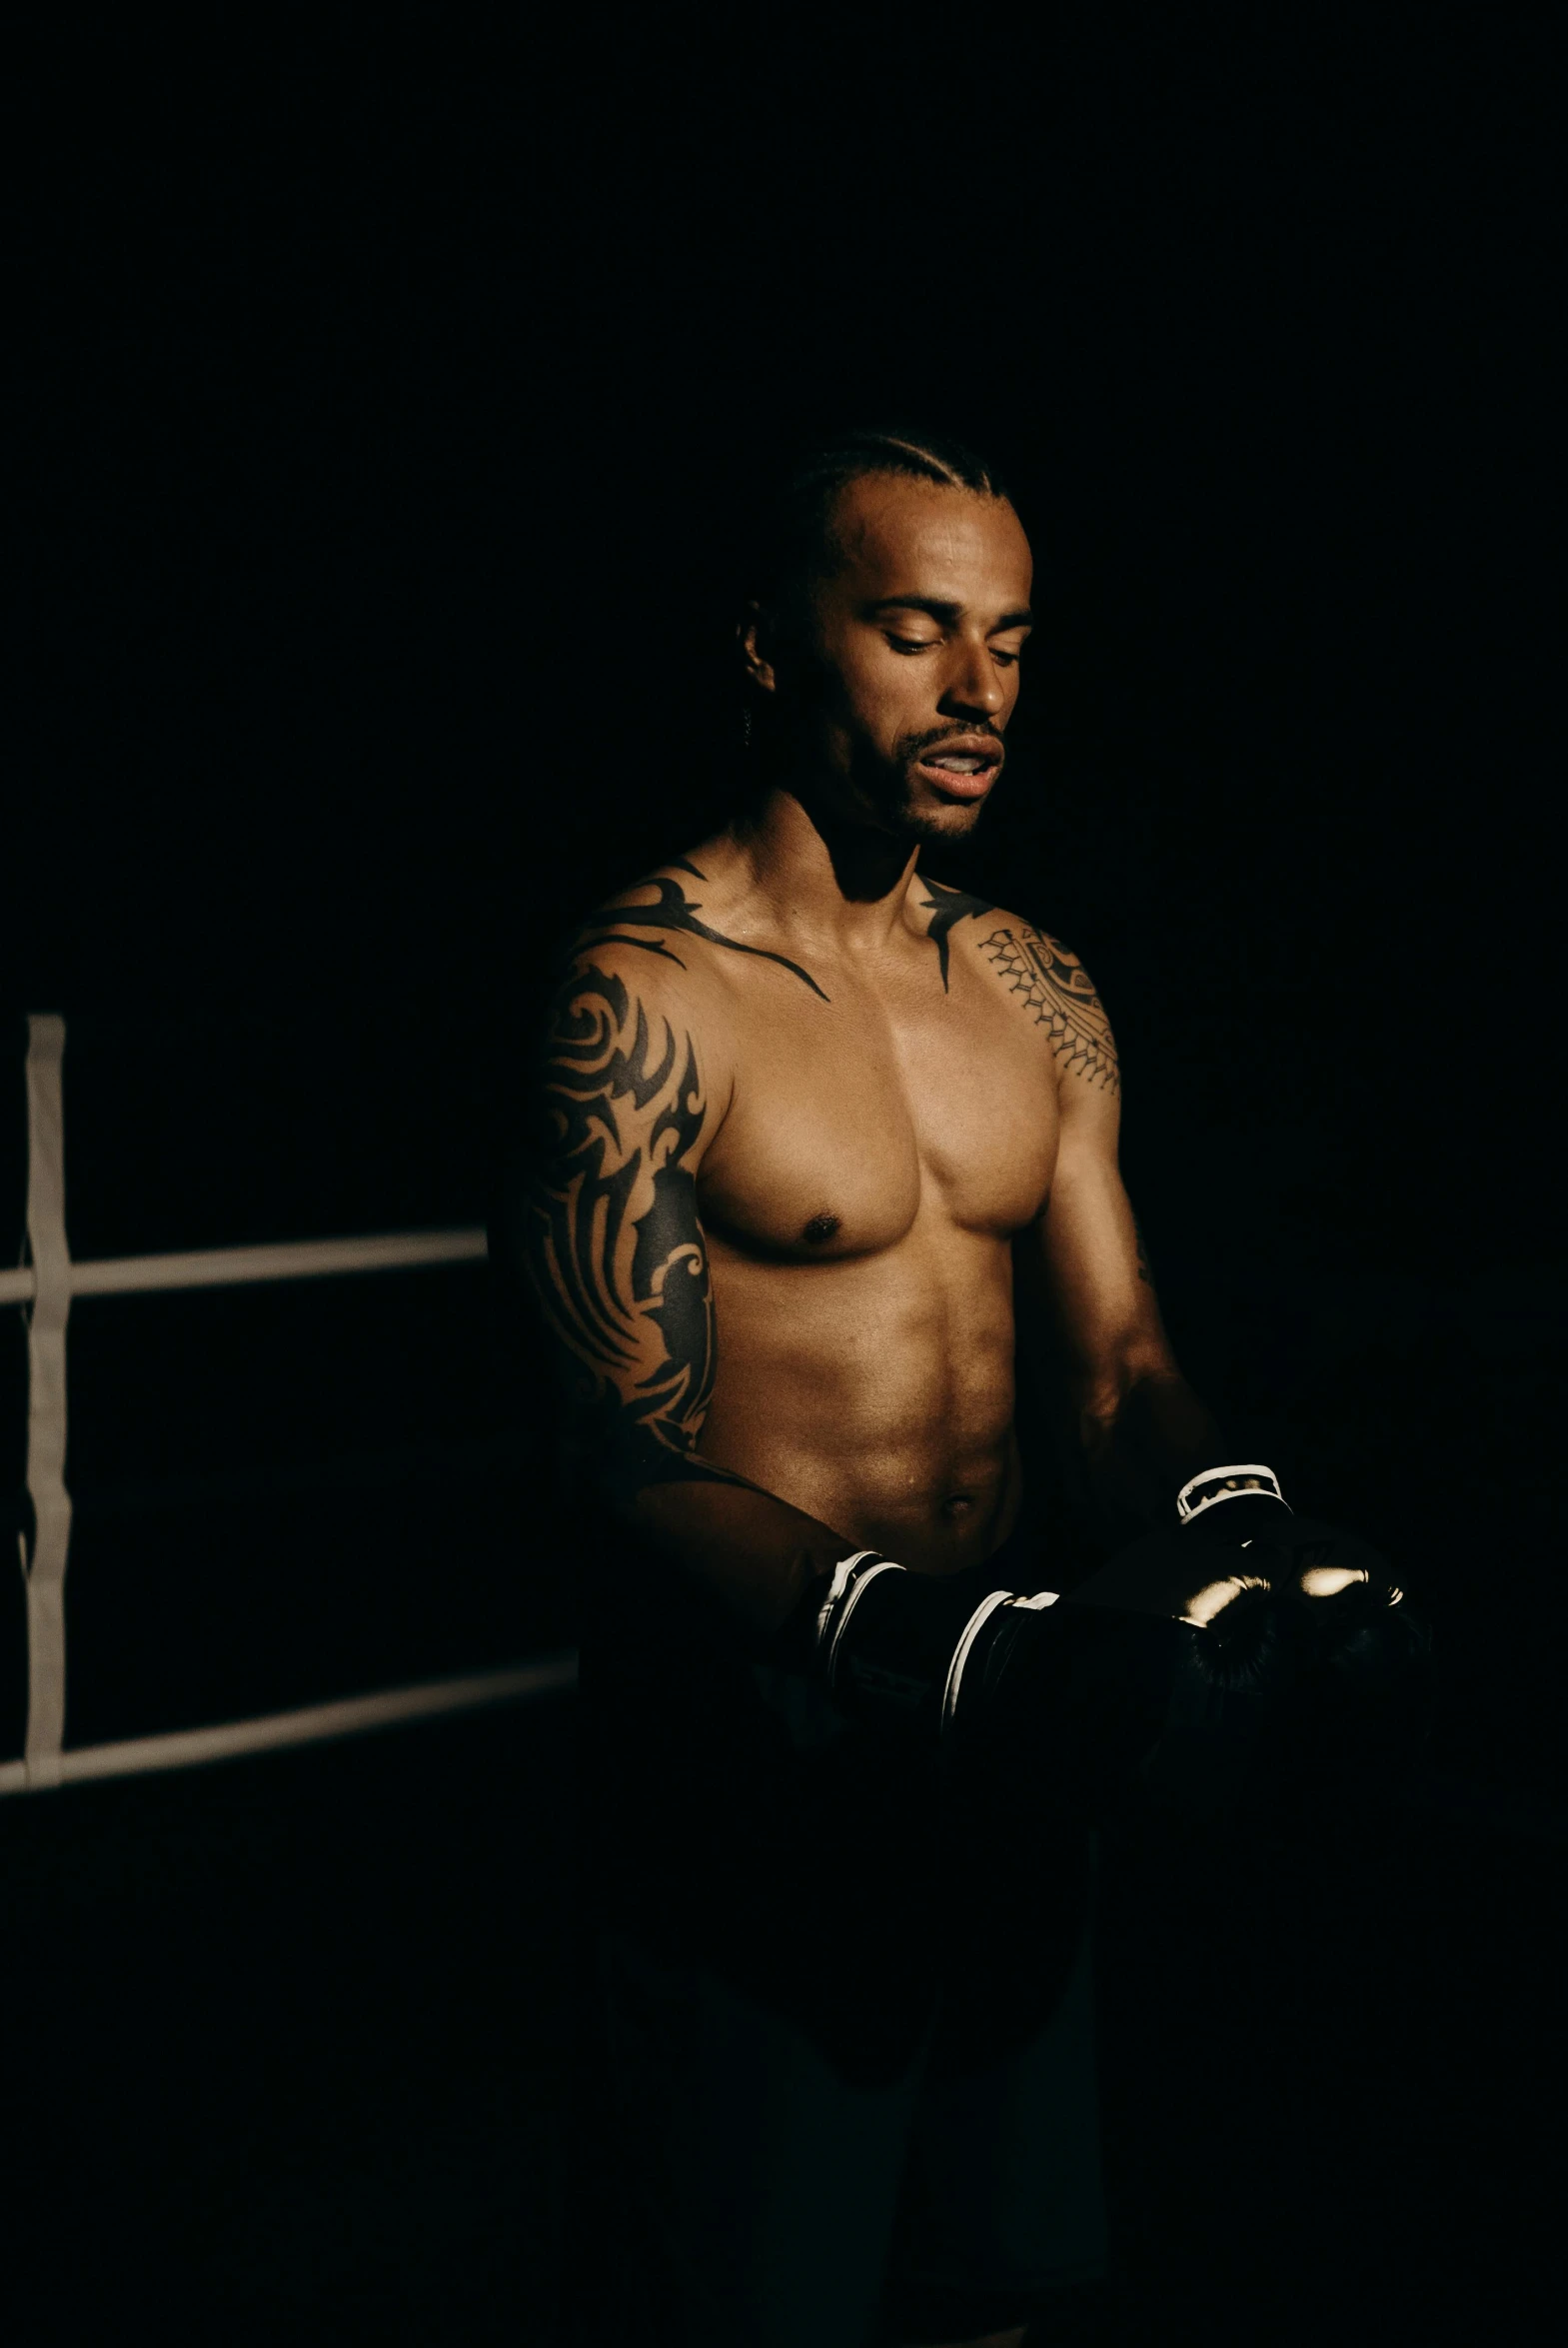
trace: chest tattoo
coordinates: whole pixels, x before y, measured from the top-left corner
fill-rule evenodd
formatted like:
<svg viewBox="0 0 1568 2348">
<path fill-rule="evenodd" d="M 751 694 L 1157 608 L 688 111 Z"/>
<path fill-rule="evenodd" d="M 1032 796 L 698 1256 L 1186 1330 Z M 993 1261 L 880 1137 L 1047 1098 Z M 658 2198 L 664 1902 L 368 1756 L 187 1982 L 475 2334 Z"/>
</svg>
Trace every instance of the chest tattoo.
<svg viewBox="0 0 1568 2348">
<path fill-rule="evenodd" d="M 1110 1027 L 1101 1003 L 1086 972 L 1065 947 L 1029 926 L 999 928 L 981 942 L 981 949 L 1047 1034 L 1053 1054 L 1066 1061 L 1070 1072 L 1112 1092 L 1119 1091 L 1119 1066 Z"/>
</svg>

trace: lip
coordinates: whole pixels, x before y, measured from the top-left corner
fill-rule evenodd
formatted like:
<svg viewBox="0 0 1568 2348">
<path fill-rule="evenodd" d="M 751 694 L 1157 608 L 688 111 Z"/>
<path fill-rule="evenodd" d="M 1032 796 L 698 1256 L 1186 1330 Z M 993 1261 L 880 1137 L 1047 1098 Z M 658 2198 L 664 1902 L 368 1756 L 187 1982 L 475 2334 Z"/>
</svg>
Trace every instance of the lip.
<svg viewBox="0 0 1568 2348">
<path fill-rule="evenodd" d="M 1002 758 L 994 739 L 981 737 L 950 738 L 932 746 L 932 755 L 982 758 L 986 763 L 972 774 L 962 774 L 928 764 L 924 759 L 916 762 L 915 770 L 928 785 L 945 796 L 964 801 L 978 800 L 987 794 L 1000 771 Z"/>
</svg>

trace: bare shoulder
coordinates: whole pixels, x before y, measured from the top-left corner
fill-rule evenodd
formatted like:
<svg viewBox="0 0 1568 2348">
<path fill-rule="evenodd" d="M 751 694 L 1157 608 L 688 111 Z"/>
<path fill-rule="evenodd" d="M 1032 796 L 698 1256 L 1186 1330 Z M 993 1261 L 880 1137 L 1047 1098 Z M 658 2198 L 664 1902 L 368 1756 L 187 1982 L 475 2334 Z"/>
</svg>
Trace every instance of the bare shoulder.
<svg viewBox="0 0 1568 2348">
<path fill-rule="evenodd" d="M 976 965 L 1015 1015 L 1027 1019 L 1040 1031 L 1057 1064 L 1058 1076 L 1074 1086 L 1113 1095 L 1119 1092 L 1119 1064 L 1108 1016 L 1091 978 L 1075 954 L 1062 941 L 1020 915 L 959 891 L 934 889 L 937 902 L 931 933 L 945 923 L 942 945 L 944 979 L 946 974 L 946 937 Z"/>
<path fill-rule="evenodd" d="M 704 1148 L 724 1116 L 733 1086 L 730 1022 L 723 996 L 698 958 L 680 951 L 679 928 L 661 920 L 657 883 L 641 882 L 587 918 L 563 944 L 552 986 L 536 1080 L 547 1108 L 571 1101 L 592 1127 L 612 1129 L 627 1147 L 634 1132 L 679 1128 L 683 1152 Z"/>
<path fill-rule="evenodd" d="M 588 917 L 578 933 L 581 946 L 611 944 L 647 954 L 688 973 L 719 975 L 733 958 L 777 966 L 821 999 L 826 999 L 815 979 L 799 963 L 742 934 L 735 920 L 717 912 L 711 901 L 715 892 L 708 873 L 690 859 L 681 856 L 627 887 Z"/>
<path fill-rule="evenodd" d="M 729 1023 L 723 988 L 715 986 L 712 965 L 691 926 L 693 916 L 676 864 L 623 886 L 587 915 L 561 943 L 552 995 L 552 1021 L 556 1034 L 593 1004 L 619 1027 L 629 1021 L 673 1025 L 701 1039 L 710 1058 L 720 1049 Z"/>
</svg>

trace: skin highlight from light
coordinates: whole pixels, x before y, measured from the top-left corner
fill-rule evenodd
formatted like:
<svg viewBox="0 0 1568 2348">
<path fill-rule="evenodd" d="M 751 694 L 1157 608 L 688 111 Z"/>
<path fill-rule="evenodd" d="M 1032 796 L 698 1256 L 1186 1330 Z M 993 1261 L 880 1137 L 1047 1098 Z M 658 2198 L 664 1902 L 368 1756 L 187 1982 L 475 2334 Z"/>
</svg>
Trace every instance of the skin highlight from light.
<svg viewBox="0 0 1568 2348">
<path fill-rule="evenodd" d="M 1004 734 L 1017 700 L 1019 659 L 1031 625 L 1029 547 L 1012 505 L 998 496 L 891 475 L 867 474 L 845 484 L 831 510 L 823 566 L 802 598 L 773 611 L 754 604 L 741 636 L 752 686 L 772 700 L 777 716 L 775 756 L 779 784 L 831 821 L 881 833 L 904 848 L 965 840 L 1005 762 Z M 929 762 L 948 754 L 978 763 L 969 777 L 947 778 Z"/>
</svg>

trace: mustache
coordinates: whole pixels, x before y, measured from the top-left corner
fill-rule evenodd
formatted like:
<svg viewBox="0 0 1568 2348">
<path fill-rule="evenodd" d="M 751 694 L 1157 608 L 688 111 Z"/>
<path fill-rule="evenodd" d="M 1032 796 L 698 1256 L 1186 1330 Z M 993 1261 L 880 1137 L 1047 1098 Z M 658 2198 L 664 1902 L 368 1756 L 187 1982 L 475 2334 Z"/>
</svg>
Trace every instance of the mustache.
<svg viewBox="0 0 1568 2348">
<path fill-rule="evenodd" d="M 957 741 L 983 741 L 993 746 L 998 765 L 1005 761 L 1005 747 L 1001 736 L 987 725 L 951 725 L 931 733 L 903 738 L 899 745 L 899 753 L 906 763 L 914 763 L 942 744 Z"/>
</svg>

